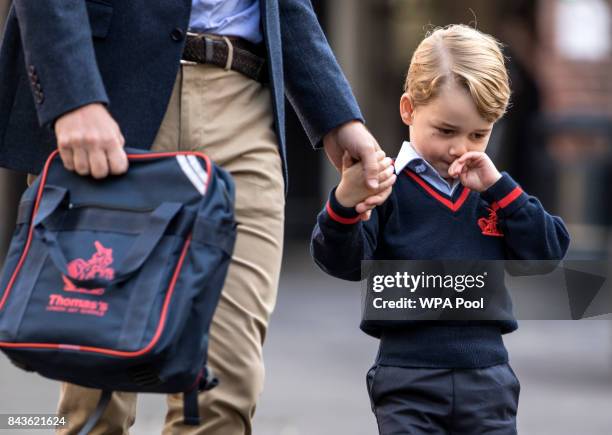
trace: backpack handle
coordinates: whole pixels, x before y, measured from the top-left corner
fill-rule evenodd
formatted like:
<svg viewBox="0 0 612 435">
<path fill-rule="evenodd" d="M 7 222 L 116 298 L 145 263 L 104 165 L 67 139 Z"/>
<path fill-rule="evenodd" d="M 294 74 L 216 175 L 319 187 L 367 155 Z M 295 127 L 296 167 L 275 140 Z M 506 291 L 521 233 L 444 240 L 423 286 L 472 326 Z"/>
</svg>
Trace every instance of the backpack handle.
<svg viewBox="0 0 612 435">
<path fill-rule="evenodd" d="M 144 230 L 136 239 L 120 265 L 115 268 L 115 274 L 113 280 L 106 280 L 97 278 L 81 280 L 71 277 L 68 271 L 68 263 L 55 234 L 47 229 L 45 225 L 55 214 L 68 196 L 68 190 L 62 187 L 46 185 L 43 196 L 33 221 L 34 233 L 48 248 L 51 260 L 57 268 L 77 286 L 87 288 L 106 288 L 126 280 L 142 267 L 162 238 L 169 224 L 182 208 L 184 204 L 172 202 L 161 203 L 149 216 L 149 220 Z"/>
</svg>

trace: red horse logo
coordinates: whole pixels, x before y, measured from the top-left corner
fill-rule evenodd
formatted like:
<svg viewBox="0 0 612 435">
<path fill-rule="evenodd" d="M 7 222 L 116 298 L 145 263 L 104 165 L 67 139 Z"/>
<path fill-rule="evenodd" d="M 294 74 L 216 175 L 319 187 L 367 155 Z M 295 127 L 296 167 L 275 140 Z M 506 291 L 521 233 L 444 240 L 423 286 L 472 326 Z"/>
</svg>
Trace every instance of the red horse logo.
<svg viewBox="0 0 612 435">
<path fill-rule="evenodd" d="M 499 237 L 503 237 L 503 233 L 499 230 L 498 225 L 498 217 L 496 211 L 492 208 L 488 208 L 489 212 L 489 217 L 481 217 L 477 222 L 481 230 L 483 235 L 490 236 Z"/>
<path fill-rule="evenodd" d="M 100 278 L 110 280 L 114 279 L 114 269 L 109 267 L 113 262 L 112 249 L 104 247 L 98 240 L 94 242 L 96 251 L 89 260 L 80 259 L 76 259 L 70 262 L 67 267 L 70 278 L 82 280 Z M 100 295 L 104 294 L 104 288 L 89 289 L 77 287 L 72 283 L 68 277 L 62 275 L 64 283 L 64 291 Z"/>
</svg>

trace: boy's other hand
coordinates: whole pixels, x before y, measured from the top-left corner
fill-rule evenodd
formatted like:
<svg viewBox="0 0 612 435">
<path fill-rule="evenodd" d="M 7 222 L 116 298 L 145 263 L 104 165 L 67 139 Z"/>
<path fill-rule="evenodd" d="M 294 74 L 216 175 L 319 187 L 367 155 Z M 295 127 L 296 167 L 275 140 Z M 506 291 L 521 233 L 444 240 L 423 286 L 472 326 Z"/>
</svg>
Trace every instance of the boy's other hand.
<svg viewBox="0 0 612 435">
<path fill-rule="evenodd" d="M 80 175 L 91 175 L 95 178 L 100 179 L 112 174 L 116 175 L 126 172 L 128 168 L 128 161 L 127 156 L 123 148 L 125 141 L 118 125 L 104 106 L 99 103 L 92 103 L 67 113 L 58 118 L 55 124 L 55 131 L 60 155 L 66 170 L 75 171 Z"/>
<path fill-rule="evenodd" d="M 465 153 L 451 164 L 448 170 L 448 175 L 453 178 L 459 178 L 462 185 L 472 190 L 479 192 L 485 191 L 501 178 L 501 175 L 489 157 L 483 152 L 470 151 Z"/>
<path fill-rule="evenodd" d="M 380 196 L 381 203 L 387 198 L 396 179 L 391 159 L 386 157 L 383 151 L 376 152 L 377 170 L 378 172 L 377 177 L 378 187 L 374 189 L 365 184 L 365 173 L 363 169 L 363 162 L 355 162 L 346 151 L 342 158 L 342 178 L 336 190 L 336 198 L 341 205 L 345 207 L 354 207 L 375 196 Z M 362 211 L 356 210 L 362 214 L 368 209 Z M 369 215 L 361 217 L 369 218 Z"/>
</svg>

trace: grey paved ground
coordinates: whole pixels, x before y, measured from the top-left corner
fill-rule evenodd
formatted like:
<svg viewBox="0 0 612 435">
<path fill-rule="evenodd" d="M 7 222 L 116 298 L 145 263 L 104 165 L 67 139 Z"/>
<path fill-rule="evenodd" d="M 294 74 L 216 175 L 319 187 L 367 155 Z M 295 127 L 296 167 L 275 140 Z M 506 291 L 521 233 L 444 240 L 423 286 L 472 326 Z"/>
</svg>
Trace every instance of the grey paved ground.
<svg viewBox="0 0 612 435">
<path fill-rule="evenodd" d="M 304 246 L 287 247 L 277 309 L 273 318 L 265 349 L 267 372 L 266 388 L 257 413 L 255 424 L 255 435 L 371 435 L 377 432 L 366 394 L 364 376 L 375 354 L 376 342 L 361 333 L 357 327 L 359 319 L 359 290 L 357 286 L 328 278 L 313 268 Z M 532 435 L 612 435 L 612 322 L 600 320 L 578 322 L 522 321 L 520 331 L 507 337 L 506 342 L 511 352 L 512 364 L 522 383 L 519 416 L 520 434 Z M 12 367 L 4 357 L 0 357 L 0 413 L 22 412 L 49 413 L 54 412 L 58 388 L 55 383 Z M 132 433 L 138 435 L 159 434 L 164 410 L 164 400 L 161 396 L 141 395 L 137 422 Z M 14 431 L 18 435 L 26 431 Z"/>
</svg>

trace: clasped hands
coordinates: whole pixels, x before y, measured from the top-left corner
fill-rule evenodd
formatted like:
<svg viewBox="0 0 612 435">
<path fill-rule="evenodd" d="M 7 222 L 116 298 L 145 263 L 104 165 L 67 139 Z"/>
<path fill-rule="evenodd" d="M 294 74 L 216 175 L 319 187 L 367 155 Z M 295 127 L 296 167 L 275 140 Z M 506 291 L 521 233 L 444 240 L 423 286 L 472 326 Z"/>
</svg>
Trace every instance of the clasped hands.
<svg viewBox="0 0 612 435">
<path fill-rule="evenodd" d="M 336 197 L 342 206 L 355 207 L 363 220 L 369 219 L 372 208 L 382 204 L 389 196 L 396 178 L 393 168 L 391 159 L 387 158 L 374 138 L 362 123 L 358 121 L 351 121 L 333 130 L 324 137 L 323 141 L 325 149 L 329 159 L 342 174 L 342 179 L 336 191 Z"/>
</svg>

